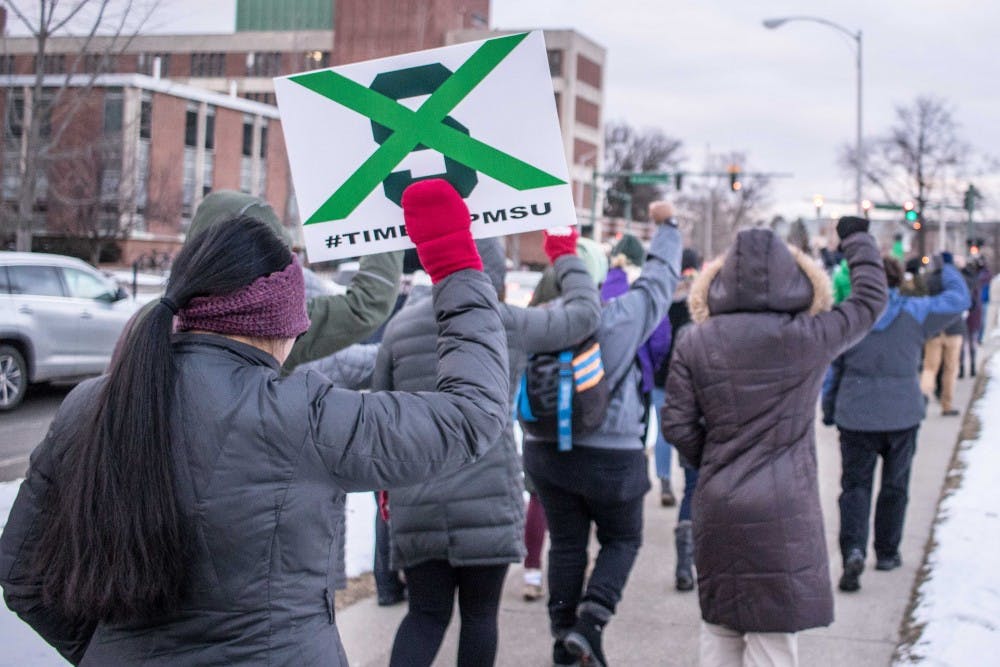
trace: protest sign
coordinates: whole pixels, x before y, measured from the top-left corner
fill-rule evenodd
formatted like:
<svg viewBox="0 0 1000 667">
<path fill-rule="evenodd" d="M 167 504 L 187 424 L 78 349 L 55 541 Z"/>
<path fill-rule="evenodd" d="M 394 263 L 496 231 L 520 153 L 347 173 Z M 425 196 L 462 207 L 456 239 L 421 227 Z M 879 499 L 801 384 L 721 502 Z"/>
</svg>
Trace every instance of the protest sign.
<svg viewBox="0 0 1000 667">
<path fill-rule="evenodd" d="M 322 261 L 413 247 L 406 235 L 400 203 L 403 190 L 414 181 L 434 177 L 446 178 L 466 200 L 473 218 L 472 234 L 477 238 L 504 235 L 576 223 L 576 218 L 543 36 L 535 31 L 276 78 L 275 89 L 309 261 Z"/>
</svg>

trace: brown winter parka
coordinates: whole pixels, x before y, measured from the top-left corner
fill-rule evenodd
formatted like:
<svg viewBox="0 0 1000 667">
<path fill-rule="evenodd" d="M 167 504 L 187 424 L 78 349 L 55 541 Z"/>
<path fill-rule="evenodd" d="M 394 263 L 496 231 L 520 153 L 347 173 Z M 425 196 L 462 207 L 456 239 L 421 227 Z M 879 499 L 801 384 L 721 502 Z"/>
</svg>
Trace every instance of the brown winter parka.
<svg viewBox="0 0 1000 667">
<path fill-rule="evenodd" d="M 741 632 L 795 632 L 833 622 L 833 600 L 818 487 L 814 424 L 822 377 L 832 360 L 866 334 L 886 306 L 887 292 L 882 261 L 872 236 L 855 232 L 841 243 L 850 268 L 852 296 L 831 310 L 830 280 L 811 259 L 792 249 L 766 229 L 742 231 L 728 254 L 707 266 L 692 287 L 689 302 L 694 325 L 686 328 L 675 347 L 666 387 L 666 403 L 661 413 L 664 435 L 700 473 L 693 504 L 696 567 L 703 620 Z"/>
</svg>

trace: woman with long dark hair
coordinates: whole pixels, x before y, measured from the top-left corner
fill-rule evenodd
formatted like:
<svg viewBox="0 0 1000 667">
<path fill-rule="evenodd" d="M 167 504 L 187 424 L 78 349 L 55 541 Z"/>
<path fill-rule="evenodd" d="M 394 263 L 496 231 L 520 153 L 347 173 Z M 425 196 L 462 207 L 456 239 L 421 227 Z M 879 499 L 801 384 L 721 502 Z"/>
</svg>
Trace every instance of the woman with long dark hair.
<svg viewBox="0 0 1000 667">
<path fill-rule="evenodd" d="M 176 259 L 165 297 L 132 327 L 107 375 L 79 385 L 64 401 L 45 440 L 36 450 L 0 542 L 0 579 L 8 605 L 73 663 L 96 665 L 151 664 L 347 664 L 334 622 L 333 562 L 339 525 L 334 514 L 345 492 L 406 486 L 471 461 L 489 446 L 507 419 L 507 350 L 495 294 L 470 236 L 468 209 L 445 181 L 430 180 L 411 185 L 402 198 L 408 232 L 436 284 L 434 302 L 439 330 L 438 392 L 364 394 L 333 388 L 326 377 L 310 370 L 282 377 L 279 370 L 297 336 L 308 328 L 302 273 L 294 256 L 268 226 L 246 216 L 219 224 L 185 247 Z"/>
</svg>

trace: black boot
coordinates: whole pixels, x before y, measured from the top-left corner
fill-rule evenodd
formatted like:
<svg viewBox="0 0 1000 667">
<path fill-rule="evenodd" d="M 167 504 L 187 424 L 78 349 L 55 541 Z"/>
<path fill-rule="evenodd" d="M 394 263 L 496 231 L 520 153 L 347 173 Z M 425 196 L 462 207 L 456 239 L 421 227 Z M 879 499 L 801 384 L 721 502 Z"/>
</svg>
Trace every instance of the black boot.
<svg viewBox="0 0 1000 667">
<path fill-rule="evenodd" d="M 694 587 L 694 580 L 692 571 L 694 546 L 691 521 L 687 520 L 679 522 L 674 531 L 677 557 L 675 576 L 675 586 L 677 591 L 691 591 Z"/>
<path fill-rule="evenodd" d="M 865 558 L 863 553 L 859 548 L 852 549 L 844 561 L 844 571 L 838 585 L 840 590 L 846 592 L 854 592 L 860 590 L 860 576 L 864 569 L 865 565 Z"/>
<path fill-rule="evenodd" d="M 567 634 L 564 639 L 564 643 L 569 652 L 579 657 L 581 665 L 585 667 L 607 667 L 602 647 L 602 637 L 603 629 L 613 613 L 608 609 L 596 603 L 587 601 L 581 604 L 579 608 L 578 622 Z"/>
<path fill-rule="evenodd" d="M 566 647 L 562 639 L 558 639 L 554 642 L 553 649 L 553 665 L 556 667 L 580 667 L 580 662 L 577 656 L 570 652 Z"/>
</svg>

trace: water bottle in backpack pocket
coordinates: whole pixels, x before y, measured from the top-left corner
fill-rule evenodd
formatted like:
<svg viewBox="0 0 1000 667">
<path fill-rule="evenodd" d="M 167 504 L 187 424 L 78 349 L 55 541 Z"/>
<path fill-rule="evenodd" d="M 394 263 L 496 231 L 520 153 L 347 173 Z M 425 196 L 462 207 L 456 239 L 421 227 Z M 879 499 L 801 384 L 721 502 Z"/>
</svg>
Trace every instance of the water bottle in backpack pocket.
<svg viewBox="0 0 1000 667">
<path fill-rule="evenodd" d="M 610 400 L 610 389 L 604 370 L 600 346 L 596 337 L 592 336 L 573 348 L 559 352 L 536 354 L 530 357 L 518 391 L 517 414 L 524 433 L 538 439 L 557 442 L 559 451 L 569 451 L 572 447 L 572 437 L 592 433 L 603 423 Z"/>
</svg>

